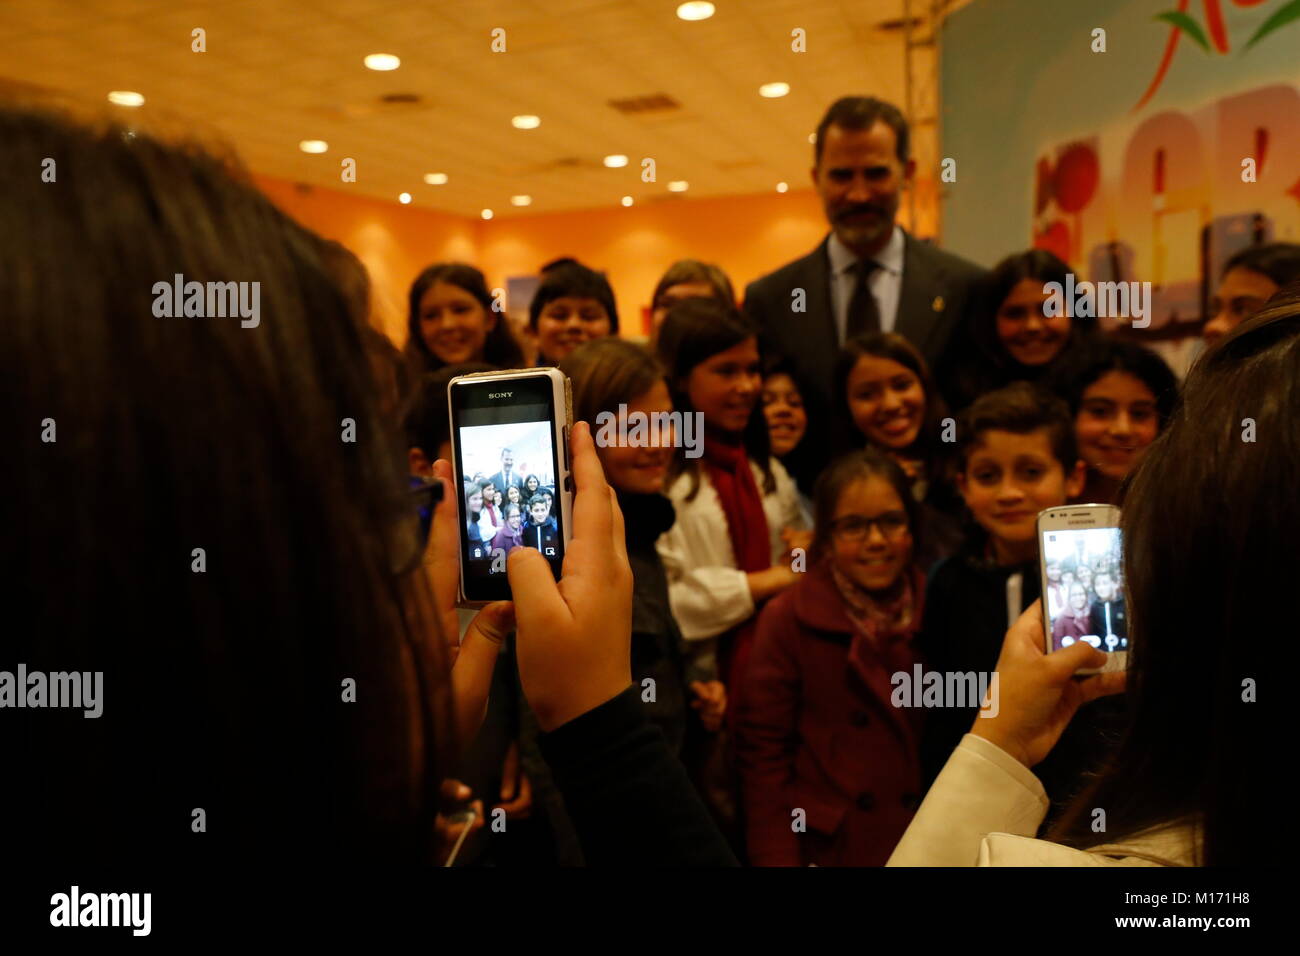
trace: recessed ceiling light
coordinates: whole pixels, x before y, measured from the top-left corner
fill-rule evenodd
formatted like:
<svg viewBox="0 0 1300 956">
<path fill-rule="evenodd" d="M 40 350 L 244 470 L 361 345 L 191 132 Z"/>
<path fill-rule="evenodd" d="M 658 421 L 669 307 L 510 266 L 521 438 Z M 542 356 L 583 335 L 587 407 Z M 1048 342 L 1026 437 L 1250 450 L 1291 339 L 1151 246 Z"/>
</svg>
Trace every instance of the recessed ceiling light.
<svg viewBox="0 0 1300 956">
<path fill-rule="evenodd" d="M 367 55 L 364 59 L 364 63 L 367 68 L 376 71 L 389 71 L 396 70 L 400 65 L 400 58 L 396 55 L 384 53 L 375 53 Z"/>
<path fill-rule="evenodd" d="M 782 82 L 774 82 L 761 85 L 759 91 L 761 96 L 768 98 L 778 98 L 787 95 L 790 91 L 790 87 L 788 83 Z"/>
<path fill-rule="evenodd" d="M 523 207 L 531 204 L 531 196 L 525 195 L 516 195 L 511 197 L 511 201 L 512 205 Z"/>
<path fill-rule="evenodd" d="M 447 183 L 449 177 L 444 173 L 426 173 L 423 178 L 426 184 L 435 185 L 442 185 Z"/>
<path fill-rule="evenodd" d="M 325 153 L 328 149 L 328 145 L 326 141 L 320 140 L 302 140 L 299 145 L 300 150 L 307 153 Z"/>
<path fill-rule="evenodd" d="M 603 164 L 608 168 L 621 168 L 627 166 L 628 162 L 628 156 L 620 154 L 604 156 Z"/>
<path fill-rule="evenodd" d="M 493 218 L 493 210 L 485 208 L 481 212 L 481 217 L 485 220 L 489 220 Z"/>
<path fill-rule="evenodd" d="M 676 12 L 679 18 L 686 21 L 700 21 L 712 17 L 715 12 L 714 4 L 700 0 L 692 0 L 678 5 Z"/>
<path fill-rule="evenodd" d="M 780 193 L 785 193 L 788 189 L 788 184 L 784 182 L 778 182 L 776 186 L 776 191 Z"/>
<path fill-rule="evenodd" d="M 687 191 L 689 185 L 687 181 L 670 181 L 667 186 L 668 190 L 674 192 L 682 192 Z"/>
<path fill-rule="evenodd" d="M 403 192 L 399 194 L 399 202 L 403 204 L 409 204 L 412 200 L 411 194 L 408 192 Z"/>
<path fill-rule="evenodd" d="M 633 197 L 629 196 L 623 196 L 621 202 L 624 207 L 628 207 L 632 206 L 634 202 Z"/>
<path fill-rule="evenodd" d="M 117 105 L 129 107 L 140 107 L 145 101 L 144 96 L 138 92 L 130 91 L 115 90 L 108 93 L 108 100 Z"/>
<path fill-rule="evenodd" d="M 511 121 L 513 126 L 518 129 L 532 129 L 537 128 L 540 124 L 540 118 L 535 115 L 526 114 L 514 116 Z"/>
</svg>

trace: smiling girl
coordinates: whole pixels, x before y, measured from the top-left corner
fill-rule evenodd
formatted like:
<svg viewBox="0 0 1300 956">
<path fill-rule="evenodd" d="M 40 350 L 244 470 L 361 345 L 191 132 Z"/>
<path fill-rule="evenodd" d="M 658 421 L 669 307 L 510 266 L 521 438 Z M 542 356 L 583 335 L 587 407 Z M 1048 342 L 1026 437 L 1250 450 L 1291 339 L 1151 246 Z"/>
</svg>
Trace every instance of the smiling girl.
<svg viewBox="0 0 1300 956">
<path fill-rule="evenodd" d="M 911 641 L 920 626 L 924 578 L 913 562 L 915 502 L 899 464 L 874 448 L 839 458 L 819 479 L 815 494 L 816 533 L 811 570 L 764 609 L 736 723 L 737 745 L 743 777 L 749 858 L 754 865 L 882 866 L 911 819 L 921 792 L 920 755 L 921 708 L 897 708 L 891 703 L 892 673 L 909 673 L 919 660 Z M 807 808 L 806 832 L 795 832 L 791 825 L 791 807 Z"/>
<path fill-rule="evenodd" d="M 734 688 L 752 643 L 756 609 L 767 599 L 792 585 L 799 576 L 792 568 L 791 548 L 809 546 L 811 534 L 803 528 L 795 486 L 783 466 L 770 455 L 768 426 L 760 404 L 762 381 L 757 329 L 736 310 L 710 299 L 692 298 L 672 307 L 657 339 L 660 358 L 666 368 L 676 411 L 703 418 L 703 458 L 687 458 L 680 450 L 670 464 L 668 494 L 678 512 L 676 524 L 658 543 L 668 575 L 671 606 L 689 647 L 693 676 L 719 679 Z"/>
<path fill-rule="evenodd" d="M 1159 355 L 1133 343 L 1106 340 L 1094 344 L 1063 366 L 1055 377 L 1055 391 L 1067 401 L 1073 414 L 1079 453 L 1088 466 L 1086 484 L 1078 500 L 1089 502 L 1119 503 L 1119 489 L 1125 477 L 1137 466 L 1170 417 L 1177 395 L 1177 378 Z"/>
<path fill-rule="evenodd" d="M 893 333 L 871 333 L 846 341 L 836 362 L 834 384 L 836 423 L 840 443 L 850 447 L 868 443 L 894 459 L 904 471 L 918 500 L 926 498 L 927 484 L 935 472 L 934 466 L 939 444 L 943 404 L 934 387 L 922 356 L 905 338 Z"/>
<path fill-rule="evenodd" d="M 725 694 L 719 681 L 686 681 L 681 632 L 670 608 L 667 576 L 655 542 L 675 524 L 675 508 L 663 492 L 673 455 L 674 436 L 660 434 L 653 444 L 638 442 L 597 443 L 597 453 L 624 516 L 625 542 L 633 573 L 632 656 L 633 682 L 639 685 L 648 678 L 656 683 L 655 701 L 646 709 L 651 721 L 660 727 L 673 753 L 680 756 L 688 735 L 719 730 L 725 706 Z M 594 422 L 603 414 L 625 414 L 630 422 L 641 416 L 653 421 L 672 412 L 673 404 L 662 366 L 646 348 L 620 339 L 608 338 L 580 346 L 559 366 L 571 379 L 575 420 Z M 701 717 L 698 725 L 690 719 L 692 707 Z"/>
<path fill-rule="evenodd" d="M 517 367 L 523 363 L 522 353 L 511 333 L 504 313 L 496 311 L 483 274 L 473 266 L 462 263 L 440 263 L 426 268 L 414 281 L 408 294 L 408 338 L 405 352 L 418 373 L 431 372 L 448 365 L 483 362 L 500 368 Z"/>
<path fill-rule="evenodd" d="M 945 406 L 933 383 L 924 359 L 912 344 L 895 333 L 870 333 L 847 341 L 837 359 L 833 386 L 834 432 L 840 451 L 861 448 L 864 443 L 893 459 L 907 476 L 911 497 L 924 503 L 917 520 L 925 528 L 927 547 L 916 555 L 923 569 L 954 551 L 961 541 L 960 525 L 954 516 L 960 512 L 960 501 L 943 476 L 942 434 Z"/>
<path fill-rule="evenodd" d="M 945 382 L 945 397 L 954 412 L 965 408 L 981 395 L 1017 381 L 1040 382 L 1052 373 L 1059 361 L 1079 345 L 1096 340 L 1099 335 L 1096 319 L 1048 314 L 1046 284 L 1053 282 L 1066 286 L 1071 267 L 1047 250 L 1033 249 L 1004 258 L 984 281 L 981 294 L 982 304 L 972 315 L 970 324 L 955 337 L 939 367 L 938 380 Z"/>
<path fill-rule="evenodd" d="M 523 545 L 523 530 L 521 505 L 512 502 L 503 506 L 504 525 L 497 533 L 491 544 L 493 554 L 499 549 L 507 555 L 514 549 Z"/>
</svg>

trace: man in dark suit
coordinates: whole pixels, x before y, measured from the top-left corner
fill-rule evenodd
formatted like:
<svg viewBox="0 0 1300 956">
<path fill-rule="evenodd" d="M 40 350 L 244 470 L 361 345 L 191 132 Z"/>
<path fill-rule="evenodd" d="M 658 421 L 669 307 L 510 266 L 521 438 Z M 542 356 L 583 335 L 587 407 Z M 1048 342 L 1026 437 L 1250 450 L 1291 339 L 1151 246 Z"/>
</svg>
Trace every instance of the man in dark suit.
<svg viewBox="0 0 1300 956">
<path fill-rule="evenodd" d="M 498 491 L 504 495 L 508 495 L 508 488 L 513 486 L 522 490 L 525 478 L 513 469 L 514 462 L 512 448 L 503 448 L 501 454 L 501 470 L 489 479 Z"/>
<path fill-rule="evenodd" d="M 1102 650 L 1127 650 L 1127 622 L 1126 603 L 1123 597 L 1116 593 L 1114 580 L 1109 571 L 1100 571 L 1095 575 L 1094 584 L 1096 598 L 1090 609 L 1090 633 L 1103 639 Z M 1113 649 L 1105 643 L 1107 636 L 1114 634 L 1120 641 Z"/>
<path fill-rule="evenodd" d="M 900 111 L 890 104 L 870 97 L 843 97 L 831 106 L 816 129 L 813 179 L 832 231 L 812 253 L 752 282 L 746 289 L 744 310 L 762 329 L 765 345 L 789 357 L 813 394 L 804 397 L 809 407 L 809 434 L 804 441 L 825 452 L 810 463 L 809 473 L 797 476 L 805 486 L 824 465 L 830 453 L 828 435 L 833 370 L 838 349 L 848 338 L 871 331 L 897 332 L 918 348 L 933 369 L 939 362 L 955 329 L 975 300 L 975 286 L 986 270 L 916 239 L 895 224 L 902 187 L 914 176 L 915 162 L 909 156 L 909 129 Z"/>
</svg>

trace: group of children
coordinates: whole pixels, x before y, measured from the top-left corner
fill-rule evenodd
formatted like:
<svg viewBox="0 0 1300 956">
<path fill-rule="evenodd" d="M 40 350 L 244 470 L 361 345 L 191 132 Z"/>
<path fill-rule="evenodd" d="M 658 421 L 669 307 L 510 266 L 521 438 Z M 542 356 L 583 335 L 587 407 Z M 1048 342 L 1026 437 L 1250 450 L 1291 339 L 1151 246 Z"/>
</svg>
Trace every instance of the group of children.
<svg viewBox="0 0 1300 956">
<path fill-rule="evenodd" d="M 447 384 L 453 376 L 523 361 L 476 268 L 431 266 L 411 289 L 412 357 L 423 363 L 413 384 L 368 321 L 364 268 L 344 249 L 310 234 L 205 151 L 12 107 L 0 111 L 0 153 L 21 169 L 59 155 L 74 187 L 0 189 L 8 401 L 0 405 L 17 461 L 3 472 L 16 659 L 102 673 L 117 690 L 102 720 L 25 709 L 8 717 L 24 779 L 0 797 L 23 854 L 82 860 L 135 857 L 169 867 L 240 863 L 260 853 L 321 867 L 344 855 L 369 863 L 445 861 L 456 840 L 430 847 L 439 794 L 478 797 L 495 812 L 460 862 L 579 863 L 568 812 L 605 863 L 732 863 L 684 780 L 686 768 L 743 857 L 756 864 L 880 864 L 902 837 L 919 863 L 1083 858 L 1031 838 L 1042 808 L 1034 777 L 1058 804 L 1125 733 L 1109 768 L 1063 818 L 1062 842 L 1095 850 L 1086 863 L 1106 863 L 1120 839 L 1142 837 L 1129 862 L 1272 860 L 1277 825 L 1257 808 L 1286 785 L 1270 732 L 1284 724 L 1254 684 L 1275 662 L 1299 521 L 1300 436 L 1287 414 L 1300 404 L 1300 295 L 1293 289 L 1235 331 L 1230 328 L 1300 272 L 1297 248 L 1255 247 L 1229 260 L 1207 330 L 1226 337 L 1194 365 L 1176 409 L 1174 376 L 1153 353 L 1035 312 L 1038 254 L 1014 257 L 1000 299 L 969 329 L 971 375 L 932 374 L 905 340 L 877 333 L 849 339 L 836 366 L 834 421 L 809 421 L 804 388 L 706 267 L 676 265 L 655 293 L 652 348 L 619 339 L 608 282 L 576 262 L 552 264 L 530 309 L 542 354 L 571 379 L 575 419 L 592 423 L 602 411 L 693 413 L 704 422 L 702 457 L 669 447 L 591 446 L 581 427 L 579 501 L 602 471 L 621 508 L 627 554 L 606 536 L 551 602 L 482 611 L 453 646 L 455 577 L 440 519 L 431 549 L 415 539 L 403 479 L 451 478 Z M 1053 567 L 1044 599 L 1093 632 L 1125 633 L 1125 589 L 1140 620 L 1123 722 L 1113 674 L 1076 685 L 1017 659 L 1006 625 L 1040 595 L 1035 515 L 1070 501 L 1124 498 L 1127 569 L 1104 547 Z M 257 276 L 269 321 L 252 332 L 231 321 L 161 321 L 140 303 L 162 264 L 203 264 L 210 277 Z M 896 706 L 893 679 L 916 670 L 988 673 L 1004 647 L 1002 717 L 976 721 L 973 708 Z M 468 512 L 484 541 L 483 513 L 534 502 L 503 452 L 501 476 L 469 475 Z M 1026 700 L 1078 708 L 1062 737 L 1027 712 Z M 512 576 L 552 596 L 548 569 L 515 560 Z M 408 461 L 386 433 L 402 406 Z M 339 410 L 353 416 L 359 441 L 339 441 Z M 212 839 L 185 824 L 202 803 Z M 76 283 L 60 282 L 69 261 L 85 264 Z M 133 761 L 168 773 L 123 774 Z"/>
<path fill-rule="evenodd" d="M 1076 640 L 1090 637 L 1093 642 L 1114 637 L 1114 647 L 1104 647 L 1109 650 L 1124 650 L 1127 646 L 1127 616 L 1123 591 L 1122 565 L 1117 554 L 1104 554 L 1089 562 L 1065 562 L 1049 561 L 1045 567 L 1048 584 L 1046 599 L 1050 618 L 1053 623 L 1053 637 L 1056 647 L 1068 646 Z"/>
<path fill-rule="evenodd" d="M 779 356 L 764 353 L 758 329 L 734 304 L 725 275 L 702 263 L 677 264 L 655 292 L 653 339 L 648 349 L 610 336 L 617 314 L 604 276 L 570 260 L 548 266 L 530 314 L 542 344 L 540 363 L 555 361 L 573 381 L 575 419 L 626 410 L 697 413 L 703 420 L 703 454 L 694 459 L 668 448 L 600 448 L 601 461 L 622 505 L 635 580 L 633 676 L 654 683 L 645 703 L 738 851 L 753 864 L 884 864 L 929 785 L 975 717 L 974 706 L 924 712 L 891 704 L 891 676 L 919 664 L 939 672 L 992 673 L 1007 627 L 1040 595 L 1036 519 L 1041 510 L 1078 501 L 1118 503 L 1121 485 L 1169 418 L 1177 392 L 1177 378 L 1158 354 L 1106 335 L 1085 320 L 1045 320 L 1042 285 L 1068 268 L 1045 251 L 1011 256 L 991 274 L 985 324 L 962 331 L 972 342 L 970 367 L 948 371 L 941 390 L 918 349 L 898 334 L 875 332 L 847 341 L 835 366 L 833 421 L 821 425 L 829 447 L 809 447 L 810 426 L 797 373 Z M 1047 568 L 1058 647 L 1089 634 L 1128 638 L 1119 555 L 1105 554 L 1088 563 Z M 1054 804 L 1063 804 L 1112 746 L 1118 704 L 1102 700 L 1084 709 L 1039 773 Z M 426 320 L 428 303 L 412 292 L 412 349 L 450 359 Z M 424 295 L 453 299 L 456 276 L 444 270 Z M 443 365 L 424 387 L 445 390 L 447 378 L 477 365 Z M 467 512 L 482 527 L 481 485 L 466 484 Z M 492 362 L 486 337 L 461 359 Z M 460 297 L 484 304 L 480 275 Z"/>
<path fill-rule="evenodd" d="M 547 554 L 547 548 L 555 548 L 558 536 L 557 522 L 553 513 L 554 491 L 531 474 L 517 485 L 498 475 L 490 479 L 478 474 L 471 478 L 462 478 L 469 554 L 473 560 L 507 554 L 516 547 L 527 546 Z M 497 488 L 498 483 L 504 484 L 506 491 L 505 498 Z"/>
</svg>

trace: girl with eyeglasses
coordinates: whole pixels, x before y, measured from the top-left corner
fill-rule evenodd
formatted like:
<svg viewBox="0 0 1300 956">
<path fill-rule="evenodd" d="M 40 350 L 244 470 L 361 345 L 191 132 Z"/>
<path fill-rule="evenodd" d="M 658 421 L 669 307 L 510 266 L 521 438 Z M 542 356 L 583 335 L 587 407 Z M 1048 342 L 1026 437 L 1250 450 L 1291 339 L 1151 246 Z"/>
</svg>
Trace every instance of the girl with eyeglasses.
<svg viewBox="0 0 1300 956">
<path fill-rule="evenodd" d="M 748 856 L 753 865 L 882 866 L 910 821 L 921 794 L 919 751 L 921 709 L 893 707 L 891 674 L 911 672 L 918 659 L 911 640 L 920 625 L 924 576 L 914 563 L 916 504 L 901 466 L 880 451 L 869 448 L 838 459 L 821 476 L 814 491 L 815 531 L 809 568 L 797 584 L 772 600 L 760 615 L 756 642 L 736 714 L 736 739 L 742 778 Z M 804 829 L 791 826 L 794 808 L 804 811 Z"/>
</svg>

